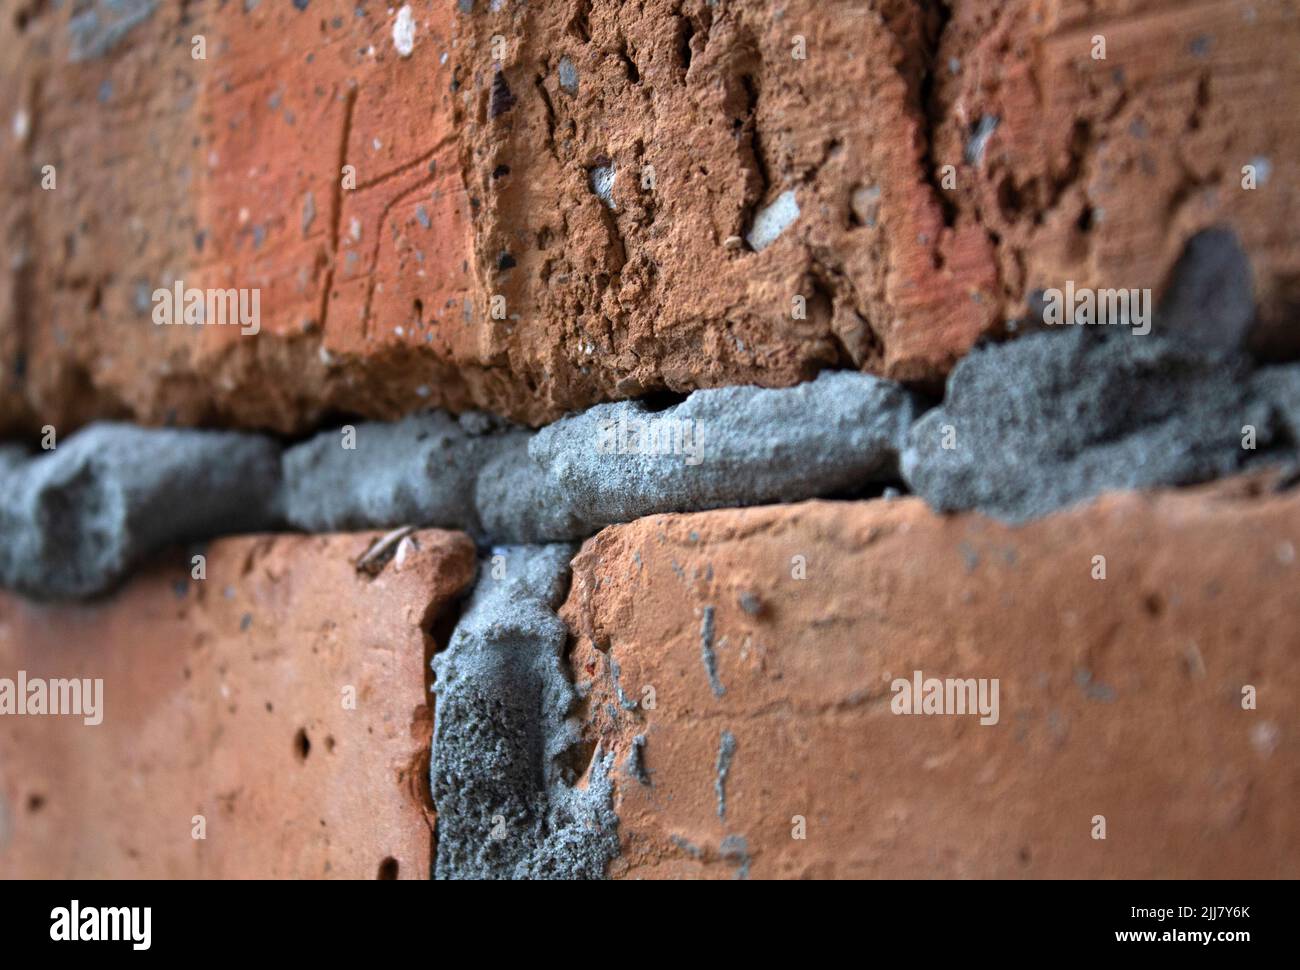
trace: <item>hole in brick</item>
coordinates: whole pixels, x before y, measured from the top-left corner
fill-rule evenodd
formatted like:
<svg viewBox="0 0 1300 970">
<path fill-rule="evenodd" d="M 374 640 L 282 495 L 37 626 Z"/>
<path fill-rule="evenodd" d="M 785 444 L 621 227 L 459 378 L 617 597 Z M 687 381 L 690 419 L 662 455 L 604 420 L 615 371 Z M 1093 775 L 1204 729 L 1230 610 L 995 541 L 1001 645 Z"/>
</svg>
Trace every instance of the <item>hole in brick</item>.
<svg viewBox="0 0 1300 970">
<path fill-rule="evenodd" d="M 294 750 L 297 757 L 300 762 L 305 762 L 311 750 L 311 743 L 305 728 L 300 728 L 295 737 L 294 742 Z"/>
<path fill-rule="evenodd" d="M 28 796 L 27 803 L 27 809 L 29 813 L 34 814 L 39 813 L 46 803 L 45 797 L 41 794 L 37 793 L 33 793 Z"/>
<path fill-rule="evenodd" d="M 811 282 L 811 292 L 806 304 L 806 316 L 811 325 L 822 331 L 829 329 L 834 309 L 834 295 L 829 286 L 823 280 L 814 278 Z"/>
<path fill-rule="evenodd" d="M 1144 600 L 1144 607 L 1147 613 L 1154 618 L 1159 618 L 1162 614 L 1164 609 L 1163 598 L 1157 593 L 1149 593 Z"/>
<path fill-rule="evenodd" d="M 591 36 L 589 22 L 591 4 L 590 0 L 579 4 L 570 21 L 568 27 L 575 34 L 585 43 L 590 42 Z"/>
<path fill-rule="evenodd" d="M 634 84 L 639 84 L 641 79 L 640 73 L 634 61 L 630 55 L 625 45 L 620 51 L 620 56 L 624 63 L 627 79 Z"/>
<path fill-rule="evenodd" d="M 398 875 L 399 867 L 398 861 L 393 857 L 390 856 L 383 859 L 379 866 L 377 876 L 378 880 L 396 880 Z"/>
<path fill-rule="evenodd" d="M 597 743 L 595 739 L 582 739 L 569 747 L 557 759 L 561 769 L 561 773 L 567 784 L 573 785 L 588 772 L 596 753 Z"/>
<path fill-rule="evenodd" d="M 1024 211 L 1026 204 L 1026 199 L 1011 176 L 1007 175 L 1000 181 L 997 191 L 997 199 L 1000 212 L 1003 218 L 1009 222 L 1017 220 Z"/>
<path fill-rule="evenodd" d="M 326 737 L 325 741 L 325 745 L 327 752 L 332 753 L 334 752 L 336 746 L 336 742 L 332 735 Z"/>
</svg>

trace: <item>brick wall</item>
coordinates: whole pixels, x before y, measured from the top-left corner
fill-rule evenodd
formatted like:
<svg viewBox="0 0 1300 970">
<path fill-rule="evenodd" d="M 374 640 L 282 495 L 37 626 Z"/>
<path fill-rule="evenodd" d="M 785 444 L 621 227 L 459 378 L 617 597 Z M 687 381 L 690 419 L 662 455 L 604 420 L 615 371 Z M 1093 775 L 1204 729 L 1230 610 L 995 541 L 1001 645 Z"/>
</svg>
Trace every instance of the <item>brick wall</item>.
<svg viewBox="0 0 1300 970">
<path fill-rule="evenodd" d="M 618 877 L 1296 877 L 1296 467 L 1300 463 L 1300 12 L 1288 2 L 759 1 L 0 3 L 0 575 L 38 576 L 0 595 L 0 692 L 6 678 L 103 680 L 103 721 L 5 712 L 0 693 L 0 875 L 419 878 L 440 875 L 599 875 Z M 97 487 L 118 457 L 54 464 L 90 425 L 249 430 L 281 452 L 286 481 L 267 484 L 258 511 L 274 527 L 240 536 L 234 521 L 172 531 L 156 521 L 169 487 L 202 499 L 206 473 Z M 1104 365 L 1040 324 L 1044 294 L 1065 285 L 1149 290 L 1160 313 L 1149 343 Z M 591 460 L 592 428 L 613 402 L 640 401 L 632 416 L 710 414 L 714 461 L 660 473 L 680 452 Z M 861 474 L 839 479 L 818 460 L 854 438 L 877 414 L 815 397 L 807 382 L 827 371 L 861 372 L 889 382 L 890 420 Z M 997 680 L 998 717 L 898 714 L 898 681 L 921 677 Z M 256 326 L 158 325 L 156 291 L 257 290 Z M 91 556 L 107 535 L 153 539 L 87 582 L 44 588 L 38 572 L 23 559 Z M 906 463 L 951 423 L 963 461 L 938 486 Z M 687 395 L 741 385 L 796 389 L 774 404 L 743 395 L 713 410 Z M 1039 341 L 999 370 L 952 370 L 1007 341 Z M 500 705 L 525 741 L 473 720 Z M 994 452 L 1008 467 L 969 493 Z M 392 423 L 436 409 L 443 426 Z"/>
</svg>

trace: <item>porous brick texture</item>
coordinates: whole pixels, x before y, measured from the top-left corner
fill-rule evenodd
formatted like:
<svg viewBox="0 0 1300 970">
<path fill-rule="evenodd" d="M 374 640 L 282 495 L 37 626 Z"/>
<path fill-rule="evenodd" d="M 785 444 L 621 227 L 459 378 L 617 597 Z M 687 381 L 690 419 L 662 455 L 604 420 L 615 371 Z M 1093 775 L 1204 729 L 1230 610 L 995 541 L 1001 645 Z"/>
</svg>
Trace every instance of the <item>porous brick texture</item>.
<svg viewBox="0 0 1300 970">
<path fill-rule="evenodd" d="M 0 271 L 0 411 L 10 431 L 78 424 L 95 415 L 302 431 L 338 411 L 390 418 L 428 404 L 479 406 L 535 425 L 601 400 L 733 383 L 791 384 L 826 366 L 851 366 L 932 387 L 981 334 L 1001 334 L 1036 290 L 1053 286 L 1163 288 L 1188 238 L 1212 224 L 1233 230 L 1251 258 L 1261 321 L 1257 342 L 1268 353 L 1297 349 L 1294 311 L 1300 302 L 1297 88 L 1292 62 L 1300 19 L 1291 3 L 1156 0 L 846 3 L 681 0 L 416 3 L 22 3 L 3 4 L 7 56 L 0 70 L 0 181 L 7 259 Z M 149 294 L 178 280 L 195 287 L 259 288 L 263 320 L 255 337 L 231 327 L 155 327 Z M 784 192 L 792 192 L 800 215 L 761 252 L 746 243 L 755 216 Z M 415 27 L 409 54 L 393 38 L 405 5 Z M 54 165 L 55 188 L 41 189 L 45 165 Z"/>
<path fill-rule="evenodd" d="M 917 499 L 848 504 L 827 502 L 647 518 L 606 529 L 582 548 L 564 615 L 577 637 L 571 657 L 590 745 L 617 755 L 615 802 L 623 851 L 610 873 L 623 878 L 700 877 L 1286 877 L 1300 876 L 1300 827 L 1296 814 L 1300 634 L 1294 622 L 1300 540 L 1300 494 L 1274 494 L 1260 479 L 1240 479 L 1183 493 L 1117 494 L 1015 529 L 975 515 L 935 516 Z M 891 683 L 918 670 L 930 678 L 999 678 L 999 721 L 984 727 L 976 716 L 895 714 Z M 1095 556 L 1105 556 L 1105 579 L 1094 579 Z M 1242 707 L 1247 686 L 1255 688 L 1256 709 Z"/>
<path fill-rule="evenodd" d="M 103 678 L 105 718 L 0 718 L 0 876 L 427 878 L 448 871 L 595 873 L 617 877 L 1300 877 L 1295 391 L 1292 371 L 1254 368 L 1300 358 L 1300 6 L 1292 0 L 0 0 L 0 463 L 16 469 L 48 426 L 116 469 L 114 436 L 68 437 L 91 420 L 265 430 L 268 455 L 288 446 L 289 486 L 244 524 L 195 514 L 204 536 L 292 523 L 298 528 L 465 527 L 215 540 L 158 557 L 104 599 L 47 607 L 0 592 L 0 678 Z M 171 526 L 161 496 L 219 488 L 194 461 L 96 493 L 92 463 L 41 464 L 58 486 L 42 504 L 0 497 L 31 594 L 91 596 Z M 1080 375 L 1059 373 L 1048 338 L 1026 337 L 1049 289 L 1143 289 L 1172 296 L 1152 354 L 1078 356 Z M 551 615 L 569 547 L 546 559 L 548 594 L 461 612 L 478 572 L 512 560 L 500 543 L 584 539 L 561 612 Z M 703 416 L 713 464 L 658 464 L 681 455 L 604 454 L 597 423 L 608 416 Z M 442 795 L 442 857 L 430 793 L 431 658 L 459 621 L 473 705 L 442 704 L 439 733 L 459 745 Z M 1000 715 L 895 714 L 893 683 L 925 678 L 997 680 Z M 155 290 L 258 294 L 256 325 L 157 325 Z M 527 853 L 467 846 L 495 803 L 529 820 Z M 54 588 L 62 539 L 109 551 L 102 581 Z M 938 480 L 907 425 L 954 385 L 921 427 L 962 435 Z M 544 705 L 516 689 L 526 652 L 544 648 Z M 1141 458 L 1131 476 L 1073 460 L 1090 448 Z M 1253 472 L 1189 490 L 1104 494 L 1129 488 Z M 635 518 L 647 512 L 786 499 L 788 504 Z M 106 546 L 99 522 L 148 533 Z M 456 860 L 509 856 L 512 866 L 476 870 Z M 206 555 L 206 578 L 192 578 L 191 554 Z"/>
<path fill-rule="evenodd" d="M 428 795 L 428 760 L 432 715 L 425 671 L 439 615 L 475 577 L 474 545 L 460 533 L 421 530 L 373 576 L 353 565 L 371 546 L 371 534 L 227 538 L 206 548 L 206 580 L 192 580 L 189 552 L 161 558 L 110 599 L 77 607 L 43 607 L 0 593 L 0 672 L 6 678 L 103 678 L 102 723 L 92 726 L 69 716 L 6 716 L 0 736 L 0 878 L 428 878 L 431 872 L 432 810 Z"/>
</svg>

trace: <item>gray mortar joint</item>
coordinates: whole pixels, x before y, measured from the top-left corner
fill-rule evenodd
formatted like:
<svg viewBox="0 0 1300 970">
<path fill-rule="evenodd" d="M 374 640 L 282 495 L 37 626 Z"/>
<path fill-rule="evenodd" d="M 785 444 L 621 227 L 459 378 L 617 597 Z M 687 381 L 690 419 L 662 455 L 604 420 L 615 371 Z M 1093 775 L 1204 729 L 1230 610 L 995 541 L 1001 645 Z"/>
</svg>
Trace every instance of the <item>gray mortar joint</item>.
<svg viewBox="0 0 1300 970">
<path fill-rule="evenodd" d="M 307 531 L 433 526 L 465 530 L 482 545 L 506 542 L 507 578 L 497 580 L 486 567 L 446 652 L 439 654 L 433 780 L 440 832 L 437 875 L 599 875 L 618 845 L 609 801 L 611 753 L 591 760 L 585 790 L 574 787 L 573 689 L 564 664 L 565 628 L 554 612 L 567 579 L 573 543 L 609 525 L 645 516 L 835 496 L 903 481 L 937 511 L 976 510 L 1007 521 L 1026 521 L 1109 490 L 1195 483 L 1274 461 L 1296 464 L 1300 430 L 1300 364 L 1258 367 L 1243 352 L 1254 312 L 1249 267 L 1232 234 L 1212 229 L 1189 244 L 1150 334 L 1139 338 L 1112 328 L 1064 327 L 974 349 L 951 372 L 942 405 L 926 411 L 920 398 L 896 383 L 855 372 L 830 372 L 790 389 L 731 387 L 698 391 L 662 412 L 637 401 L 601 404 L 532 432 L 482 414 L 421 413 L 393 423 L 361 423 L 350 451 L 332 430 L 289 448 L 256 434 L 93 424 L 44 455 L 0 445 L 0 584 L 36 598 L 83 598 L 107 592 L 140 560 L 166 546 L 228 534 L 290 527 Z M 711 606 L 701 618 L 701 651 L 712 691 L 719 696 Z M 725 781 L 725 741 L 719 753 L 719 813 L 725 812 Z M 1242 448 L 1243 427 L 1255 428 L 1256 450 Z"/>
<path fill-rule="evenodd" d="M 436 878 L 601 878 L 619 849 L 610 775 L 615 755 L 597 748 L 589 766 L 574 766 L 581 729 L 573 714 L 578 699 L 564 658 L 569 630 L 555 612 L 567 593 L 570 559 L 576 549 L 566 544 L 499 548 L 496 553 L 504 557 L 505 573 L 487 572 L 478 583 L 446 649 L 434 657 L 436 701 L 431 783 L 438 819 Z M 577 786 L 579 768 L 586 768 L 586 787 Z"/>
<path fill-rule="evenodd" d="M 31 456 L 19 446 L 0 446 L 0 480 L 6 499 L 0 510 L 0 584 L 36 598 L 84 598 L 108 592 L 141 559 L 168 545 L 252 531 L 292 528 L 312 533 L 411 526 L 463 529 L 481 543 L 543 544 L 584 539 L 606 526 L 652 514 L 795 501 L 898 480 L 898 455 L 918 409 L 916 397 L 897 384 L 859 373 L 829 372 L 808 383 L 787 389 L 736 387 L 700 391 L 661 413 L 637 401 L 600 405 L 533 432 L 473 411 L 458 418 L 434 410 L 391 423 L 362 422 L 347 449 L 339 431 L 326 431 L 284 450 L 272 438 L 239 432 L 139 428 L 111 422 L 92 424 L 52 450 Z M 679 448 L 686 441 L 694 456 L 654 450 L 660 446 Z"/>
</svg>

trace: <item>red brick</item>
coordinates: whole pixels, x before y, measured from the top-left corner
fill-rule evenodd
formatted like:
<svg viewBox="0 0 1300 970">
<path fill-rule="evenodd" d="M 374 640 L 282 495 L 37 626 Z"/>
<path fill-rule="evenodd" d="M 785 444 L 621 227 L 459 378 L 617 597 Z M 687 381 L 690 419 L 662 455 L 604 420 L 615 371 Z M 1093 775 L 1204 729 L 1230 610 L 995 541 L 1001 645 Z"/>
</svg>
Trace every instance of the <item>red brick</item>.
<svg viewBox="0 0 1300 970">
<path fill-rule="evenodd" d="M 733 383 L 788 385 L 826 366 L 853 366 L 933 386 L 979 336 L 1022 314 L 1028 292 L 1065 284 L 1161 289 L 1189 237 L 1212 224 L 1236 231 L 1254 266 L 1266 351 L 1296 352 L 1297 208 L 1294 51 L 1300 22 L 1279 5 L 1223 0 L 1189 6 L 1155 0 L 1058 3 L 906 2 L 836 8 L 795 0 L 777 10 L 758 2 L 625 5 L 598 0 L 578 19 L 563 5 L 514 5 L 462 15 L 450 4 L 418 6 L 412 56 L 397 56 L 388 10 L 318 0 L 304 12 L 282 4 L 162 7 L 104 58 L 67 63 L 67 5 L 32 15 L 0 75 L 0 112 L 10 146 L 0 176 L 11 261 L 0 269 L 0 401 L 12 429 L 71 425 L 102 415 L 301 430 L 338 411 L 391 418 L 429 404 L 484 408 L 535 424 L 609 398 Z M 135 296 L 172 280 L 263 289 L 263 333 L 153 327 Z M 784 188 L 796 188 L 803 215 L 760 254 L 724 245 Z M 589 171 L 606 160 L 619 170 L 612 213 L 591 192 Z M 999 118 L 979 165 L 963 157 L 982 117 Z M 1241 167 L 1264 159 L 1272 171 L 1255 192 L 1241 189 Z M 498 67 L 515 103 L 494 115 L 489 105 Z M 558 86 L 561 57 L 577 70 L 577 98 Z M 39 191 L 40 165 L 58 164 L 59 190 Z M 208 60 L 190 59 L 189 37 L 207 37 Z M 356 166 L 357 189 L 341 190 L 341 164 Z M 656 190 L 638 188 L 644 164 L 656 166 Z M 505 297 L 508 320 L 489 318 L 492 296 Z M 1090 58 L 1094 34 L 1107 38 L 1106 60 Z M 807 320 L 791 318 L 794 296 L 808 300 Z M 11 123 L 23 111 L 29 134 L 16 140 Z M 791 57 L 795 36 L 807 41 L 807 60 Z M 943 165 L 955 166 L 956 188 L 943 188 Z M 504 59 L 494 60 L 492 38 L 505 39 Z M 307 193 L 317 211 L 304 229 Z"/>
<path fill-rule="evenodd" d="M 783 877 L 1295 878 L 1300 872 L 1300 829 L 1295 812 L 1299 635 L 1293 621 L 1300 540 L 1300 493 L 1254 494 L 1246 481 L 1182 493 L 1119 495 L 1015 529 L 973 515 L 935 516 L 916 499 L 801 505 L 654 517 L 607 529 L 583 546 L 564 615 L 576 633 L 571 663 L 582 690 L 587 737 L 623 764 L 640 734 L 649 785 L 619 772 L 615 802 L 623 851 L 610 870 L 615 877 L 734 877 Z M 999 678 L 999 724 L 981 727 L 977 717 L 892 714 L 890 682 L 920 669 L 928 677 Z M 713 608 L 713 650 L 723 694 L 715 695 L 700 651 L 704 608 Z M 736 740 L 725 784 L 726 818 L 718 814 L 718 757 L 724 730 Z M 653 685 L 657 707 L 630 711 L 620 704 L 612 663 L 624 698 L 640 703 Z M 1258 710 L 1242 710 L 1242 687 L 1257 687 Z M 1107 579 L 1090 578 L 1096 554 L 1107 557 Z M 806 556 L 807 579 L 792 579 L 793 556 Z M 1096 814 L 1106 818 L 1106 840 L 1091 838 Z M 806 818 L 806 840 L 792 839 L 795 815 Z"/>
<path fill-rule="evenodd" d="M 103 723 L 92 727 L 75 717 L 4 716 L 0 725 L 0 875 L 6 878 L 375 878 L 392 858 L 398 878 L 429 878 L 433 819 L 427 793 L 428 749 L 432 725 L 426 661 L 432 649 L 431 631 L 443 608 L 473 579 L 474 545 L 459 532 L 415 532 L 416 548 L 372 578 L 358 573 L 352 562 L 369 547 L 370 535 L 251 537 L 220 540 L 207 549 L 207 580 L 191 582 L 188 553 L 158 562 L 109 600 L 81 606 L 46 607 L 0 594 L 0 677 L 103 678 Z M 196 814 L 206 818 L 206 840 L 191 837 Z M 355 708 L 344 708 L 345 687 L 355 688 Z"/>
</svg>

